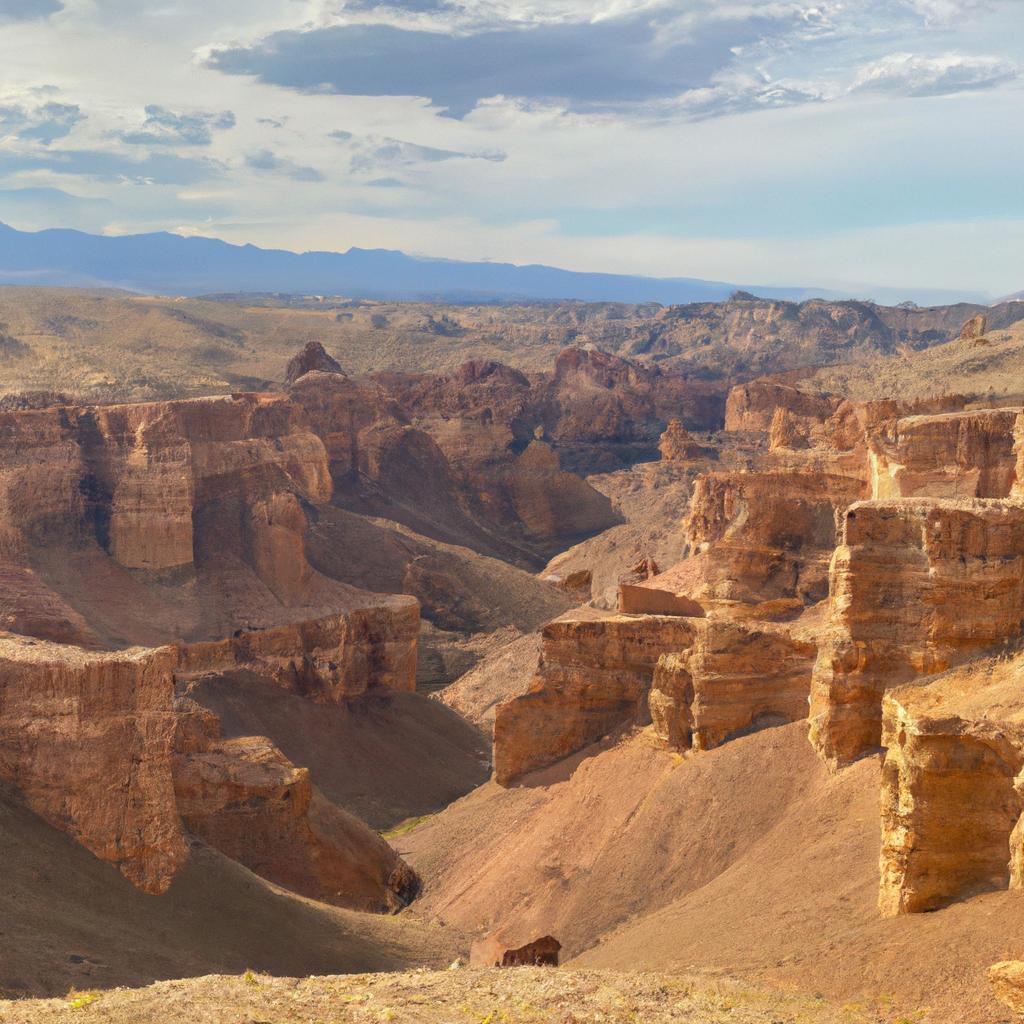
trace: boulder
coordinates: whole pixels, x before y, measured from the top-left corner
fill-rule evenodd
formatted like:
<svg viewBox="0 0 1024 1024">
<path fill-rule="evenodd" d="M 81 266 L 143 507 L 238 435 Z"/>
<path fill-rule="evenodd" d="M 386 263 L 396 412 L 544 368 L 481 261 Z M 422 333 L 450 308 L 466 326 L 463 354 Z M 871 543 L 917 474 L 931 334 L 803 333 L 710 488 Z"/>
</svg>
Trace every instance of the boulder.
<svg viewBox="0 0 1024 1024">
<path fill-rule="evenodd" d="M 512 946 L 501 934 L 491 934 L 473 943 L 470 953 L 470 964 L 475 967 L 489 967 L 504 968 L 520 966 L 558 966 L 561 943 L 549 934 L 517 946 Z"/>
<path fill-rule="evenodd" d="M 1024 961 L 1003 961 L 992 965 L 988 970 L 987 976 L 997 998 L 1018 1015 L 1024 1015 Z"/>
</svg>

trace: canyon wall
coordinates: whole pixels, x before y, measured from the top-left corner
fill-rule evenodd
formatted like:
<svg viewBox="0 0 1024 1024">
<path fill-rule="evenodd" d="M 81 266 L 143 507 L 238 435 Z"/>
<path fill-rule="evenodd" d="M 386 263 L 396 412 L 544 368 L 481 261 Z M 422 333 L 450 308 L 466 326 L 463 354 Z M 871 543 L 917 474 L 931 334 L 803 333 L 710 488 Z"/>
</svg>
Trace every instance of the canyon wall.
<svg viewBox="0 0 1024 1024">
<path fill-rule="evenodd" d="M 650 713 L 656 735 L 666 746 L 678 750 L 709 750 L 737 736 L 757 729 L 805 719 L 816 647 L 811 639 L 782 625 L 770 623 L 751 624 L 719 619 L 708 619 L 692 623 L 695 633 L 693 646 L 684 651 L 662 654 L 655 667 L 649 698 Z"/>
<path fill-rule="evenodd" d="M 13 635 L 0 636 L 0 776 L 16 785 L 33 811 L 112 864 L 139 888 L 152 893 L 163 892 L 189 855 L 176 805 L 171 771 L 176 720 L 173 706 L 176 653 L 173 648 L 98 653 Z"/>
<path fill-rule="evenodd" d="M 989 659 L 954 670 L 930 684 L 902 686 L 885 694 L 882 741 L 886 749 L 882 780 L 882 838 L 879 907 L 884 916 L 935 910 L 976 893 L 1022 883 L 1020 868 L 1024 846 L 1019 821 L 1024 804 L 1017 780 L 1024 765 L 1024 704 L 1019 693 L 1020 656 L 1012 660 Z"/>
<path fill-rule="evenodd" d="M 833 557 L 830 573 L 831 621 L 820 643 L 811 696 L 811 739 L 820 754 L 833 765 L 844 764 L 880 746 L 882 695 L 888 688 L 945 670 L 1018 633 L 1024 616 L 1024 507 L 1009 500 L 912 498 L 861 502 L 851 506 L 844 517 L 842 540 Z"/>
<path fill-rule="evenodd" d="M 497 706 L 494 728 L 494 768 L 496 781 L 505 786 L 527 773 L 557 762 L 621 727 L 648 722 L 647 697 L 658 660 L 663 652 L 687 650 L 694 640 L 694 620 L 673 616 L 627 616 L 583 607 L 543 626 L 540 666 L 529 691 Z"/>
</svg>

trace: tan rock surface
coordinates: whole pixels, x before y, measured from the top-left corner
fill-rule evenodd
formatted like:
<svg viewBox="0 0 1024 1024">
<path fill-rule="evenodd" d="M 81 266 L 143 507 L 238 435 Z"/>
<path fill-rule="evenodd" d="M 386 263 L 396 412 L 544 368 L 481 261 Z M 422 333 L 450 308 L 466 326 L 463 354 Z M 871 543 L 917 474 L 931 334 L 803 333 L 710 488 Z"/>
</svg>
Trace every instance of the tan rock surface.
<svg viewBox="0 0 1024 1024">
<path fill-rule="evenodd" d="M 992 645 L 1017 634 L 1024 614 L 1024 507 L 1007 500 L 951 500 L 920 498 L 862 502 L 851 506 L 844 519 L 842 541 L 833 558 L 830 573 L 831 621 L 819 649 L 811 695 L 811 738 L 819 753 L 832 764 L 843 764 L 877 747 L 881 741 L 882 696 L 887 689 L 921 676 L 936 673 L 976 655 Z"/>
<path fill-rule="evenodd" d="M 957 411 L 941 415 L 919 415 L 887 421 L 867 433 L 872 479 L 872 496 L 876 498 L 925 497 L 1005 498 L 1009 496 L 1016 478 L 1016 456 L 1014 450 L 1014 425 L 1019 409 Z"/>
<path fill-rule="evenodd" d="M 863 495 L 863 483 L 854 477 L 796 471 L 710 473 L 696 478 L 686 527 L 691 551 L 690 558 L 639 586 L 690 596 L 705 608 L 716 607 L 757 615 L 756 607 L 775 602 L 788 602 L 792 615 L 823 598 L 827 591 L 827 563 L 836 542 L 836 513 Z"/>
<path fill-rule="evenodd" d="M 659 440 L 659 452 L 663 461 L 674 462 L 686 462 L 698 460 L 712 454 L 709 450 L 700 445 L 689 433 L 678 418 L 671 419 Z"/>
<path fill-rule="evenodd" d="M 998 999 L 1018 1015 L 1024 1015 L 1024 961 L 1002 961 L 991 966 L 986 974 Z"/>
<path fill-rule="evenodd" d="M 497 783 L 507 785 L 525 774 L 561 760 L 615 730 L 648 721 L 647 699 L 658 658 L 663 653 L 688 649 L 694 640 L 694 620 L 673 616 L 628 616 L 584 608 L 561 617 L 543 627 L 541 663 L 529 691 L 497 707 L 494 726 L 494 767 Z"/>
<path fill-rule="evenodd" d="M 725 414 L 725 430 L 742 432 L 751 431 L 766 432 L 770 430 L 776 410 L 781 408 L 796 416 L 824 420 L 834 412 L 840 400 L 837 396 L 822 396 L 790 386 L 767 381 L 757 380 L 735 387 L 729 392 Z"/>
<path fill-rule="evenodd" d="M 884 916 L 933 910 L 986 890 L 1020 886 L 1021 839 L 1017 825 L 1024 806 L 1016 780 L 1024 764 L 1024 700 L 1021 696 L 1022 658 L 1018 655 L 1011 658 L 989 658 L 969 663 L 928 682 L 896 688 L 886 694 L 883 707 L 883 745 L 887 748 L 882 777 L 882 842 L 879 905 Z"/>
<path fill-rule="evenodd" d="M 690 650 L 661 655 L 655 669 L 649 700 L 654 732 L 667 747 L 679 750 L 709 750 L 737 736 L 763 728 L 785 724 L 805 718 L 817 645 L 781 624 L 738 623 L 720 619 L 708 619 L 694 623 L 695 639 Z"/>
</svg>

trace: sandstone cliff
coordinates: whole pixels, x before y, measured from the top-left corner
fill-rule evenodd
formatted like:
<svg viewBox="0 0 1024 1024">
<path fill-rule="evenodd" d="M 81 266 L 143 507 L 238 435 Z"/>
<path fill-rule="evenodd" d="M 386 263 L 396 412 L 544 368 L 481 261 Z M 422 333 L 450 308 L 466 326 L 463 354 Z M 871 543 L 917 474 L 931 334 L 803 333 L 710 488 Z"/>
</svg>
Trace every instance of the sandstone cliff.
<svg viewBox="0 0 1024 1024">
<path fill-rule="evenodd" d="M 112 863 L 141 890 L 162 893 L 189 855 L 176 806 L 171 768 L 176 723 L 173 705 L 176 652 L 171 648 L 98 653 L 7 634 L 0 641 L 0 777 L 16 785 L 36 813 L 80 842 L 99 857 Z"/>
<path fill-rule="evenodd" d="M 851 506 L 844 517 L 842 540 L 833 557 L 830 573 L 831 621 L 820 645 L 811 697 L 811 739 L 822 756 L 832 764 L 843 764 L 877 747 L 881 741 L 882 696 L 887 689 L 920 676 L 940 672 L 1017 633 L 1024 618 L 1024 507 L 1008 500 L 951 500 L 920 498 L 860 502 Z"/>
<path fill-rule="evenodd" d="M 179 742 L 174 765 L 174 784 L 178 809 L 187 830 L 261 876 L 297 893 L 320 901 L 371 912 L 394 911 L 406 906 L 419 891 L 416 876 L 383 839 L 354 817 L 327 801 L 313 786 L 308 768 L 296 768 L 267 738 L 257 736 L 222 740 L 211 723 L 200 736 Z"/>
<path fill-rule="evenodd" d="M 1016 479 L 1013 428 L 1019 410 L 997 409 L 947 413 L 943 415 L 918 415 L 886 421 L 868 432 L 873 494 L 877 498 L 928 496 L 932 497 L 1007 498 Z"/>
<path fill-rule="evenodd" d="M 694 621 L 695 638 L 691 649 L 661 655 L 655 668 L 648 702 L 656 736 L 668 747 L 679 750 L 709 750 L 733 738 L 767 727 L 785 724 L 805 718 L 816 646 L 803 630 L 794 630 L 778 624 L 746 624 L 717 619 Z"/>
<path fill-rule="evenodd" d="M 885 916 L 939 909 L 953 901 L 988 890 L 1022 885 L 1021 863 L 1024 840 L 1019 822 L 1023 805 L 1017 780 L 1024 764 L 1024 706 L 1020 694 L 1020 655 L 1010 659 L 985 659 L 953 670 L 934 681 L 897 688 L 884 696 L 882 741 L 886 749 L 882 783 L 882 841 L 879 907 Z"/>
<path fill-rule="evenodd" d="M 505 786 L 528 772 L 555 763 L 621 727 L 648 722 L 647 698 L 657 662 L 663 652 L 686 650 L 694 639 L 694 620 L 678 617 L 628 616 L 580 608 L 544 626 L 539 671 L 527 693 L 497 706 L 494 725 L 494 768 L 496 781 Z"/>
</svg>

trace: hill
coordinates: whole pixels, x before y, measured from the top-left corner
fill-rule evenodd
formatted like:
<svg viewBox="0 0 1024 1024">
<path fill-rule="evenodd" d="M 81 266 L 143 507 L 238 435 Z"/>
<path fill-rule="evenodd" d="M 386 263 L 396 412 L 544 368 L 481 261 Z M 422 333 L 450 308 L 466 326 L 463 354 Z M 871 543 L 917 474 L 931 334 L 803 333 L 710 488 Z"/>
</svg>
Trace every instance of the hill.
<svg viewBox="0 0 1024 1024">
<path fill-rule="evenodd" d="M 590 346 L 704 381 L 734 383 L 760 375 L 863 361 L 904 350 L 915 351 L 949 342 L 968 319 L 984 311 L 993 329 L 1006 327 L 1023 314 L 1019 302 L 991 308 L 967 304 L 908 310 L 862 302 L 807 301 L 799 303 L 738 296 L 731 300 L 662 307 L 655 304 L 581 303 L 447 306 L 385 302 L 293 300 L 284 297 L 172 298 L 96 290 L 0 286 L 0 395 L 23 391 L 64 391 L 92 401 L 143 401 L 251 390 L 272 390 L 280 384 L 289 358 L 306 343 L 319 341 L 349 374 L 452 371 L 469 360 L 496 361 L 529 372 L 548 371 L 563 348 Z"/>
<path fill-rule="evenodd" d="M 566 300 L 674 303 L 723 300 L 739 287 L 733 284 L 689 278 L 658 279 L 624 275 L 574 272 L 546 266 L 417 258 L 398 251 L 351 248 L 345 252 L 293 252 L 235 245 L 214 238 L 188 238 L 164 232 L 113 237 L 60 229 L 26 233 L 0 224 L 0 282 L 107 288 L 185 295 L 232 291 L 314 293 L 394 300 L 492 301 L 515 300 Z M 758 288 L 762 295 L 781 298 L 801 298 L 832 293 L 802 288 Z"/>
</svg>

